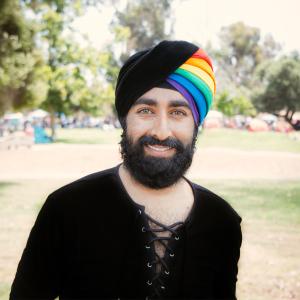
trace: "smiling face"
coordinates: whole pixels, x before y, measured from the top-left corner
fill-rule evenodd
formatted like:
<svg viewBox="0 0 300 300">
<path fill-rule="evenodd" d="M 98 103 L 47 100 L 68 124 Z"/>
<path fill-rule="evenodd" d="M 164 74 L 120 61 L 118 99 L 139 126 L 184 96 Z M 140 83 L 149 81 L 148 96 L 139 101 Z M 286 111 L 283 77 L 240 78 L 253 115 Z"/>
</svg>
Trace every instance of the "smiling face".
<svg viewBox="0 0 300 300">
<path fill-rule="evenodd" d="M 172 185 L 179 180 L 189 167 L 193 156 L 197 133 L 192 113 L 188 103 L 179 92 L 170 89 L 160 88 L 153 88 L 140 97 L 130 109 L 127 115 L 126 122 L 126 126 L 122 135 L 121 146 L 121 153 L 124 161 L 124 165 L 130 172 L 134 178 L 146 186 L 158 189 Z"/>
</svg>

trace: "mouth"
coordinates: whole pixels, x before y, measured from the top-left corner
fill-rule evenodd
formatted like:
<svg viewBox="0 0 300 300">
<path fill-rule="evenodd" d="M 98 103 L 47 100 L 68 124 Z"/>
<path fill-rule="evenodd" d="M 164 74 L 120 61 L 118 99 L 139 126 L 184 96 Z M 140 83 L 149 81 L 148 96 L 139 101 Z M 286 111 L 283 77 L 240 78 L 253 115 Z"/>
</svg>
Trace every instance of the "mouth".
<svg viewBox="0 0 300 300">
<path fill-rule="evenodd" d="M 146 146 L 156 151 L 157 151 L 163 152 L 171 149 L 173 148 L 165 146 L 157 145 L 148 145 Z"/>
<path fill-rule="evenodd" d="M 174 151 L 174 148 L 166 146 L 156 145 L 152 145 L 148 144 L 144 147 L 149 151 L 146 151 L 153 155 L 158 156 L 162 156 L 169 155 L 169 153 Z"/>
</svg>

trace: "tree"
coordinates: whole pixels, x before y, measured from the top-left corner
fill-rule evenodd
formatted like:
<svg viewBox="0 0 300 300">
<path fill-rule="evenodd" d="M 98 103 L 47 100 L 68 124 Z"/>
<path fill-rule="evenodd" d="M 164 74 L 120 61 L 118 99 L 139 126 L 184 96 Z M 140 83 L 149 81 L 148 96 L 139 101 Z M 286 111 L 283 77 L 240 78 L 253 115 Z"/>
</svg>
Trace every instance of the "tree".
<svg viewBox="0 0 300 300">
<path fill-rule="evenodd" d="M 241 96 L 231 97 L 230 94 L 226 91 L 223 92 L 219 94 L 218 94 L 213 105 L 214 105 L 214 108 L 220 111 L 225 115 L 230 117 L 238 114 L 245 115 L 255 115 L 256 111 L 253 105 L 249 99 L 245 97 L 240 95 Z"/>
<path fill-rule="evenodd" d="M 146 0 L 126 1 L 125 7 L 122 6 L 119 0 L 113 1 L 116 12 L 115 17 L 111 23 L 115 41 L 114 45 L 110 45 L 107 49 L 107 58 L 110 64 L 106 64 L 107 68 L 106 76 L 107 80 L 115 86 L 119 69 L 129 56 L 135 52 L 144 49 L 152 47 L 157 43 L 164 39 L 170 38 L 173 32 L 173 24 L 174 20 L 170 17 L 171 13 L 171 7 L 173 0 Z"/>
<path fill-rule="evenodd" d="M 127 1 L 126 7 L 123 11 L 117 10 L 116 15 L 116 19 L 113 23 L 116 29 L 125 28 L 129 29 L 129 35 L 126 41 L 126 49 L 124 55 L 131 55 L 133 51 L 149 48 L 160 41 L 170 36 L 171 32 L 166 32 L 166 20 L 172 21 L 170 18 L 170 13 L 172 0 L 137 0 L 135 1 Z"/>
<path fill-rule="evenodd" d="M 41 101 L 41 96 L 45 91 L 41 74 L 43 71 L 41 55 L 34 47 L 34 26 L 25 19 L 22 7 L 18 0 L 5 0 L 0 2 L 0 115 L 6 111 L 14 107 L 33 106 Z"/>
<path fill-rule="evenodd" d="M 55 137 L 55 113 L 68 113 L 80 110 L 96 113 L 99 109 L 101 97 L 96 95 L 95 91 L 100 92 L 98 87 L 104 87 L 103 82 L 98 75 L 100 66 L 99 61 L 99 53 L 93 49 L 88 47 L 82 47 L 73 39 L 73 30 L 71 26 L 73 20 L 75 16 L 83 12 L 86 5 L 92 4 L 96 1 L 80 0 L 73 1 L 51 0 L 40 0 L 30 1 L 24 0 L 26 6 L 35 16 L 39 27 L 36 36 L 36 43 L 43 49 L 46 72 L 47 93 L 40 106 L 50 111 L 51 121 L 52 137 Z M 97 108 L 97 99 L 99 100 Z"/>
<path fill-rule="evenodd" d="M 221 78 L 220 83 L 221 90 L 226 88 L 227 83 L 222 85 L 223 78 L 228 78 L 228 81 L 233 84 L 237 90 L 241 85 L 250 89 L 253 72 L 257 65 L 264 61 L 275 57 L 281 48 L 279 44 L 275 42 L 271 35 L 268 35 L 264 38 L 261 37 L 260 31 L 258 28 L 247 26 L 242 22 L 238 22 L 222 28 L 219 37 L 222 45 L 218 51 L 214 51 L 214 55 L 217 67 L 217 69 L 221 76 L 216 76 Z"/>
<path fill-rule="evenodd" d="M 257 68 L 256 73 L 255 83 L 257 87 L 253 98 L 256 108 L 260 111 L 265 111 L 274 114 L 278 116 L 281 110 L 285 110 L 284 118 L 292 125 L 292 119 L 295 112 L 300 109 L 300 61 L 299 56 L 294 55 L 283 57 L 275 61 L 269 61 L 262 64 Z"/>
</svg>

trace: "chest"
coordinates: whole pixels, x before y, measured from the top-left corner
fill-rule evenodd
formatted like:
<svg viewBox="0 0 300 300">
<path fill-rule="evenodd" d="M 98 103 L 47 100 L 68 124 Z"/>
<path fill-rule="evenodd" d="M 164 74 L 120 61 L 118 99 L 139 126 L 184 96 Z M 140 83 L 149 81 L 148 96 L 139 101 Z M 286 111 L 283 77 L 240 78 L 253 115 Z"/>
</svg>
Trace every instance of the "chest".
<svg viewBox="0 0 300 300">
<path fill-rule="evenodd" d="M 166 197 L 162 196 L 161 197 L 155 196 L 150 196 L 137 193 L 134 192 L 131 194 L 133 201 L 145 207 L 145 213 L 147 214 L 157 221 L 166 225 L 170 225 L 176 222 L 184 222 L 191 210 L 194 203 L 194 196 L 192 188 L 188 185 L 185 185 L 182 189 L 174 193 L 170 196 Z"/>
<path fill-rule="evenodd" d="M 153 219 L 159 223 L 169 226 L 178 222 L 184 222 L 188 216 L 192 208 L 194 202 L 194 198 L 187 195 L 181 199 L 172 199 L 175 201 L 167 202 L 162 202 L 156 205 L 152 203 L 145 206 L 145 213 Z M 161 226 L 155 222 L 149 219 L 148 222 L 151 229 L 155 232 L 155 236 L 169 238 L 171 235 L 171 231 L 165 229 Z M 154 244 L 156 254 L 163 258 L 166 249 L 163 243 L 157 240 Z M 172 227 L 175 232 L 178 226 Z"/>
<path fill-rule="evenodd" d="M 175 199 L 173 201 L 163 202 L 157 203 L 159 202 L 148 202 L 142 206 L 146 207 L 145 208 L 145 213 L 147 214 L 157 221 L 166 225 L 170 225 L 176 222 L 184 222 L 189 214 L 192 208 L 194 200 L 193 197 L 185 197 L 179 200 Z"/>
</svg>

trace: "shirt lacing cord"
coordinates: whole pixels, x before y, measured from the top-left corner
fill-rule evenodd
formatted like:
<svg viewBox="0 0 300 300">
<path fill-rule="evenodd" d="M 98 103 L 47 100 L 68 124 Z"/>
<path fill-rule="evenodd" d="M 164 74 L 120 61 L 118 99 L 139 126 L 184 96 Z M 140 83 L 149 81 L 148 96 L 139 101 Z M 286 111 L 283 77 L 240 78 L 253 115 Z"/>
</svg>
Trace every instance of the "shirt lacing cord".
<svg viewBox="0 0 300 300">
<path fill-rule="evenodd" d="M 183 222 L 177 222 L 169 226 L 163 224 L 153 219 L 149 215 L 145 214 L 148 220 L 162 228 L 147 228 L 143 227 L 142 230 L 144 232 L 150 232 L 153 237 L 149 241 L 146 246 L 147 249 L 149 249 L 151 244 L 157 241 L 165 247 L 166 252 L 163 258 L 158 255 L 155 250 L 155 259 L 146 265 L 150 268 L 154 267 L 156 274 L 152 279 L 147 281 L 148 285 L 153 287 L 153 294 L 149 297 L 160 297 L 163 290 L 165 290 L 165 286 L 161 276 L 163 273 L 169 276 L 170 272 L 168 265 L 165 260 L 166 254 L 168 254 L 171 258 L 175 256 L 174 252 L 168 245 L 165 241 L 174 240 L 172 239 L 179 240 L 179 237 L 174 227 L 176 227 L 183 224 Z M 165 237 L 156 235 L 157 232 L 165 232 L 168 231 L 175 236 L 173 237 Z M 159 263 L 161 265 L 160 272 L 158 272 L 156 267 Z"/>
</svg>

